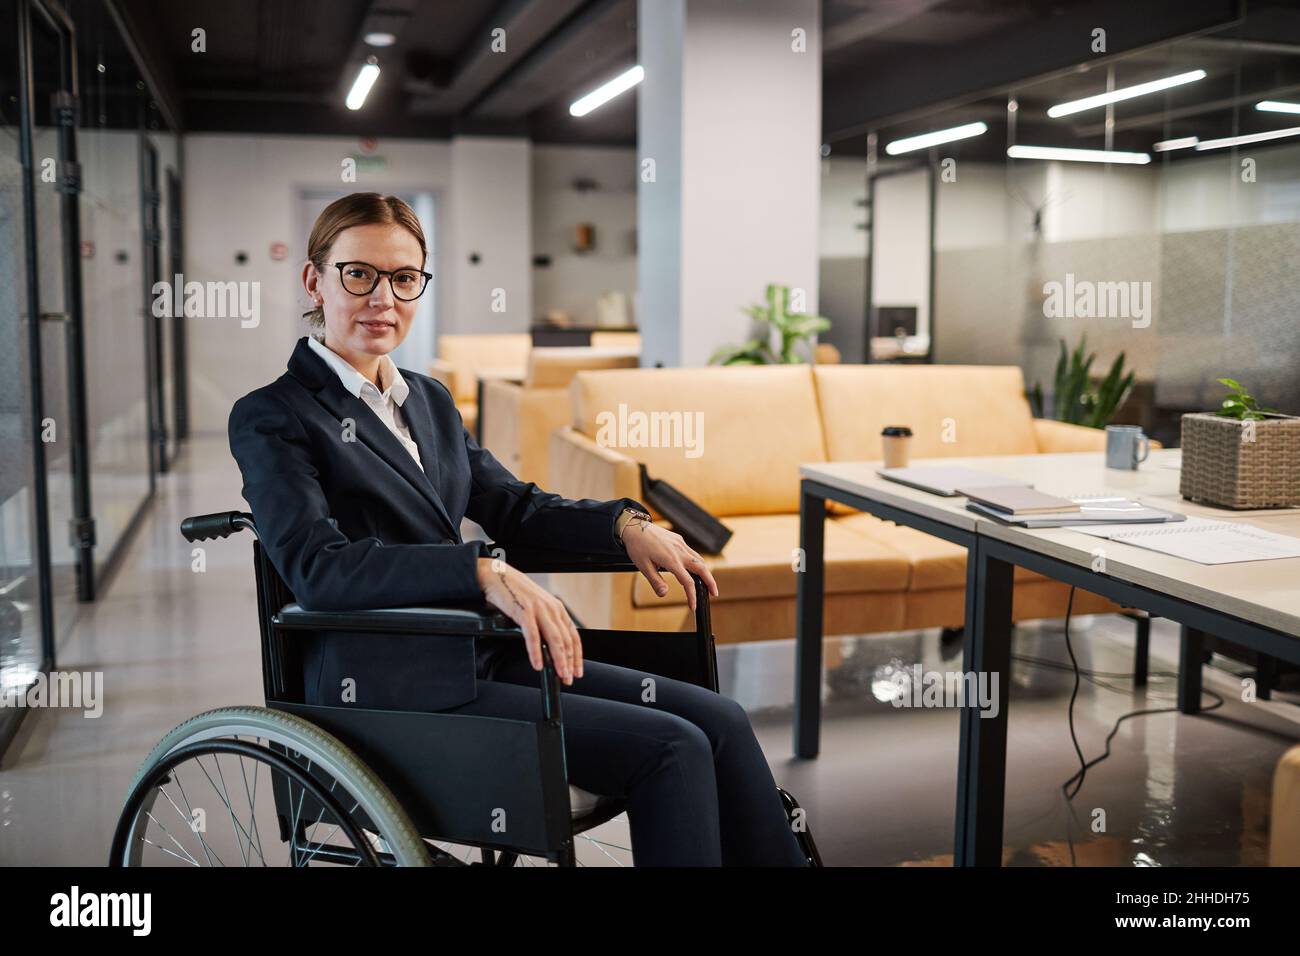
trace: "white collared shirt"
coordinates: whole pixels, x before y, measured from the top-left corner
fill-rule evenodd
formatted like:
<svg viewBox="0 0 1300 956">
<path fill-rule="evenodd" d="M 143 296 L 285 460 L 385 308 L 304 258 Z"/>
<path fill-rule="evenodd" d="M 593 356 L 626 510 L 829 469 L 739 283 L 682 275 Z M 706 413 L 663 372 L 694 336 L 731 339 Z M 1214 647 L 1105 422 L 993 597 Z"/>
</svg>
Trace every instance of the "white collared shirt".
<svg viewBox="0 0 1300 956">
<path fill-rule="evenodd" d="M 310 335 L 308 344 L 335 372 L 350 393 L 366 402 L 423 470 L 418 446 L 412 439 L 399 409 L 409 395 L 409 387 L 388 355 L 381 356 L 378 379 L 387 385 L 382 392 L 346 360 Z"/>
</svg>

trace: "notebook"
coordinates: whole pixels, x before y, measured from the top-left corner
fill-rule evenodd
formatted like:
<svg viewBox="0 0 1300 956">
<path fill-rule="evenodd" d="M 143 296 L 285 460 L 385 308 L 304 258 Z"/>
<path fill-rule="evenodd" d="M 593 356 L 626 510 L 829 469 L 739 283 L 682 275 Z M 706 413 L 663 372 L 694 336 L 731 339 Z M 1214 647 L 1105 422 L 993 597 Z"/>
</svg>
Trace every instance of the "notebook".
<svg viewBox="0 0 1300 956">
<path fill-rule="evenodd" d="M 971 501 L 1010 515 L 1023 515 L 1049 513 L 1080 512 L 1080 506 L 1071 500 L 1042 492 L 1030 487 L 1018 486 L 996 486 L 986 488 L 958 489 L 959 493 L 967 496 Z"/>
<path fill-rule="evenodd" d="M 1037 513 L 1021 515 L 1010 515 L 974 501 L 967 501 L 966 510 L 1004 523 L 1029 528 L 1040 528 L 1091 525 L 1122 525 L 1179 522 L 1186 520 L 1184 515 L 1149 507 L 1136 500 L 1104 495 L 1072 496 L 1068 499 L 1077 506 L 1074 511 Z"/>
<path fill-rule="evenodd" d="M 1300 538 L 1266 531 L 1250 525 L 1193 517 L 1176 526 L 1159 528 L 1142 528 L 1119 525 L 1100 525 L 1078 528 L 1081 532 L 1156 551 L 1203 564 L 1221 564 L 1300 557 Z"/>
<path fill-rule="evenodd" d="M 955 466 L 917 466 L 911 467 L 882 469 L 877 473 L 883 478 L 938 495 L 953 497 L 959 495 L 958 488 L 971 489 L 990 487 L 1030 487 L 1032 482 L 1016 480 L 1003 475 Z"/>
</svg>

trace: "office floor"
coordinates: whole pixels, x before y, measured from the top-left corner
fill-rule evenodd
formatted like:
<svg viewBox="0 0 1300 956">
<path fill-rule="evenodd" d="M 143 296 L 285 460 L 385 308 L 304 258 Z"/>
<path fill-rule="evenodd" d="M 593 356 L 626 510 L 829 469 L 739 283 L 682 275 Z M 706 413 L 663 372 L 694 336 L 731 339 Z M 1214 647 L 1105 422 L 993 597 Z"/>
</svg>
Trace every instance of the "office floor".
<svg viewBox="0 0 1300 956">
<path fill-rule="evenodd" d="M 204 572 L 192 571 L 193 554 L 176 529 L 183 516 L 245 506 L 223 436 L 195 439 L 160 485 L 157 497 L 106 597 L 84 610 L 59 649 L 60 669 L 104 671 L 104 714 L 95 720 L 65 709 L 29 713 L 0 770 L 0 864 L 102 865 L 128 781 L 154 743 L 171 727 L 203 709 L 261 700 L 250 540 L 208 543 Z M 1017 662 L 1011 692 L 1005 862 L 1014 865 L 1262 865 L 1266 862 L 1271 773 L 1278 756 L 1300 738 L 1300 707 L 1284 702 L 1242 703 L 1236 665 L 1207 671 L 1206 686 L 1227 698 L 1224 708 L 1198 718 L 1162 713 L 1126 720 L 1113 741 L 1113 756 L 1092 770 L 1071 806 L 1059 787 L 1077 768 L 1065 714 L 1074 678 L 1067 672 Z M 811 762 L 791 758 L 792 641 L 719 648 L 722 689 L 745 704 L 779 782 L 800 798 L 828 865 L 946 865 L 951 862 L 958 720 L 953 710 L 895 708 L 890 669 L 920 663 L 927 672 L 960 669 L 959 648 L 943 646 L 937 631 L 838 639 L 827 644 L 828 670 L 821 757 Z M 1144 694 L 1120 676 L 1081 686 L 1074 716 L 1086 757 L 1099 755 L 1115 719 L 1132 709 L 1173 706 L 1173 678 L 1154 676 Z M 1132 670 L 1132 624 L 1117 617 L 1082 618 L 1072 632 L 1081 667 L 1124 675 Z M 594 866 L 628 861 L 626 820 L 616 819 L 579 846 L 579 859 Z M 1047 623 L 1018 631 L 1015 653 L 1068 663 L 1059 624 Z M 1160 620 L 1153 627 L 1152 672 L 1173 672 L 1177 629 Z"/>
</svg>

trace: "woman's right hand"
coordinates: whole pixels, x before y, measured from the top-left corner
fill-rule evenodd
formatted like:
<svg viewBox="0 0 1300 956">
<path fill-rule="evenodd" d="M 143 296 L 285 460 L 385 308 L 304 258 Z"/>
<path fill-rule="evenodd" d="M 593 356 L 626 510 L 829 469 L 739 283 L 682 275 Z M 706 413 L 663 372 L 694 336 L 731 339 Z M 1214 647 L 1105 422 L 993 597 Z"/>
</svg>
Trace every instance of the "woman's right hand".
<svg viewBox="0 0 1300 956">
<path fill-rule="evenodd" d="M 541 670 L 543 665 L 541 645 L 544 640 L 550 651 L 556 673 L 565 684 L 572 684 L 574 677 L 583 677 L 583 660 L 580 636 L 562 602 L 526 575 L 497 558 L 478 558 L 477 576 L 486 600 L 511 618 L 523 632 L 530 662 L 535 670 Z"/>
</svg>

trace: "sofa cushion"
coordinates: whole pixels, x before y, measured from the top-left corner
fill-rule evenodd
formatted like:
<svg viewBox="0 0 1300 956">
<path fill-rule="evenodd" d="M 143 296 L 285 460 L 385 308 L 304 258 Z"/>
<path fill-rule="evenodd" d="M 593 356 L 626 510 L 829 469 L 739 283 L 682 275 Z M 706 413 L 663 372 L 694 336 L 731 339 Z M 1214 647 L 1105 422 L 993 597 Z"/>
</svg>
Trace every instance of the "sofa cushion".
<svg viewBox="0 0 1300 956">
<path fill-rule="evenodd" d="M 950 588 L 964 589 L 966 581 L 966 548 L 912 528 L 887 522 L 863 511 L 828 520 L 828 526 L 836 526 L 876 543 L 882 544 L 907 558 L 911 565 L 910 591 L 926 591 Z M 1016 581 L 1036 579 L 1040 576 L 1025 568 L 1016 565 L 1013 576 Z"/>
<path fill-rule="evenodd" d="M 882 456 L 880 437 L 883 427 L 902 424 L 912 429 L 911 458 L 1037 453 L 1038 449 L 1030 407 L 1024 395 L 1023 374 L 1018 366 L 864 365 L 818 365 L 812 369 L 820 405 L 829 461 L 879 460 Z"/>
<path fill-rule="evenodd" d="M 577 373 L 571 386 L 575 428 L 593 440 L 645 465 L 654 476 L 664 478 L 716 516 L 798 513 L 801 463 L 825 461 L 821 425 L 810 365 L 779 365 L 585 371 Z"/>
<path fill-rule="evenodd" d="M 798 514 L 731 516 L 727 523 L 734 533 L 720 556 L 703 556 L 719 587 L 717 602 L 791 596 L 796 594 L 797 574 L 794 570 L 795 553 L 799 543 L 799 518 Z M 909 583 L 909 565 L 905 556 L 885 543 L 844 529 L 829 520 L 825 527 L 825 593 L 850 593 L 904 591 Z M 644 575 L 636 574 L 633 590 L 633 605 L 643 607 L 686 603 L 684 591 L 671 575 L 660 572 L 670 589 L 664 599 L 655 595 Z"/>
</svg>

